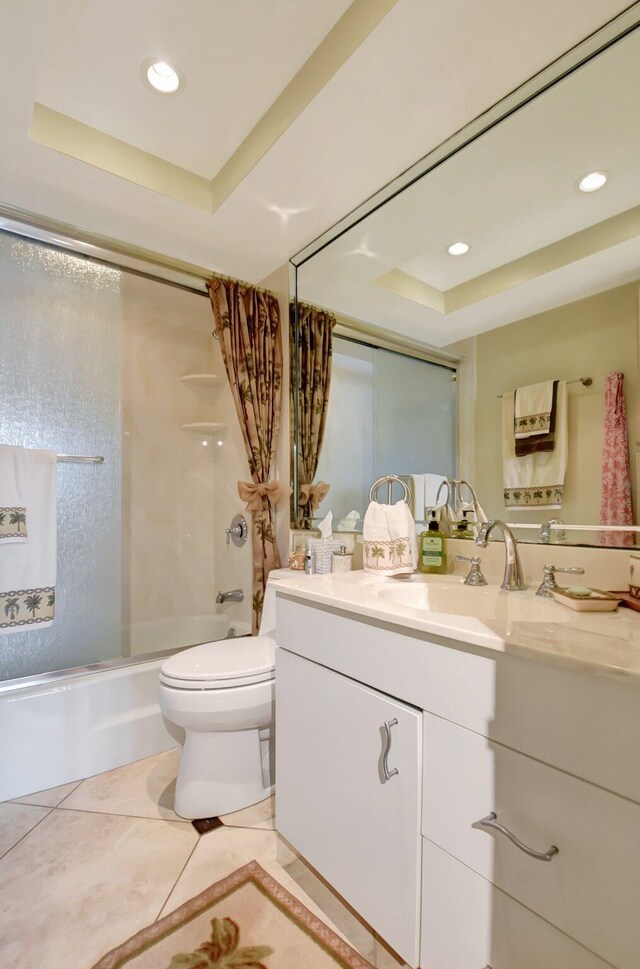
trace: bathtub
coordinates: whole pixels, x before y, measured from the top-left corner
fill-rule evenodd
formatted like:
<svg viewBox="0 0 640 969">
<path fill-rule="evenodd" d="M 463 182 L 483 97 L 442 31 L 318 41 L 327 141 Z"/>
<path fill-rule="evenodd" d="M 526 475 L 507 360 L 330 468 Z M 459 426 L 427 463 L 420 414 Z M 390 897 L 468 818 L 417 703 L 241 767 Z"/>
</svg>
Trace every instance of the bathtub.
<svg viewBox="0 0 640 969">
<path fill-rule="evenodd" d="M 225 637 L 233 626 L 237 635 L 251 632 L 247 623 L 229 621 L 220 616 L 193 616 L 180 619 L 167 619 L 137 624 L 126 633 L 139 654 L 123 659 L 0 683 L 0 734 L 3 754 L 0 763 L 0 802 L 92 776 L 181 745 L 183 741 L 182 731 L 163 718 L 158 702 L 159 668 L 169 652 L 178 648 Z"/>
<path fill-rule="evenodd" d="M 123 630 L 123 641 L 122 652 L 124 656 L 134 656 L 164 650 L 177 649 L 226 638 L 230 635 L 250 635 L 251 629 L 248 623 L 240 621 L 232 621 L 221 615 L 205 614 L 173 618 L 163 618 L 133 623 Z"/>
</svg>

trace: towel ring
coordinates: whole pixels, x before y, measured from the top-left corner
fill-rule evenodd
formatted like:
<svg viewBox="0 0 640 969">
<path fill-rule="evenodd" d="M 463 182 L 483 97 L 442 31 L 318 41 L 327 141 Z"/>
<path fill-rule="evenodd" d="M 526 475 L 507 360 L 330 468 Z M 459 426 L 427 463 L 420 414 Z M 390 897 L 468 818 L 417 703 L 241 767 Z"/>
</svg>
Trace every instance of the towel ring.
<svg viewBox="0 0 640 969">
<path fill-rule="evenodd" d="M 387 484 L 387 504 L 392 505 L 392 494 L 393 484 L 396 482 L 402 486 L 404 494 L 403 501 L 408 504 L 410 495 L 409 490 L 406 484 L 402 479 L 395 475 L 386 475 L 376 480 L 371 487 L 369 494 L 369 502 L 377 500 L 377 493 L 379 489 L 383 484 Z"/>
</svg>

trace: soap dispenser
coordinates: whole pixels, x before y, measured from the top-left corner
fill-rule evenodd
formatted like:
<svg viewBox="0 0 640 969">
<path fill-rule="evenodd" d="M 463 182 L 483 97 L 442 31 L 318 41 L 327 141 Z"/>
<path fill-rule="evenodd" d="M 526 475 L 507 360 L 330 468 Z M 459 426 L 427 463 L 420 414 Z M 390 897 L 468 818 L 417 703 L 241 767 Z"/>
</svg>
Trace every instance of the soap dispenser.
<svg viewBox="0 0 640 969">
<path fill-rule="evenodd" d="M 419 545 L 418 568 L 420 572 L 430 574 L 447 574 L 446 544 L 447 540 L 445 533 L 440 530 L 440 526 L 436 516 L 436 512 L 432 511 L 427 530 L 421 533 L 419 539 Z"/>
</svg>

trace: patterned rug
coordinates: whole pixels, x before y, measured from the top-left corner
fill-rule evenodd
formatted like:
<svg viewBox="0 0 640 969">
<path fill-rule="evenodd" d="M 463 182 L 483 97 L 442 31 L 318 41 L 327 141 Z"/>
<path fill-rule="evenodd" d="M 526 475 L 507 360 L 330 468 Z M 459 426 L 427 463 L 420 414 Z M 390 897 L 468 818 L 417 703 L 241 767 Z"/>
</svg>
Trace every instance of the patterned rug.
<svg viewBox="0 0 640 969">
<path fill-rule="evenodd" d="M 141 931 L 102 958 L 92 969 L 197 969 L 343 969 L 374 969 L 370 964 L 253 861 L 215 884 L 162 919 Z"/>
</svg>

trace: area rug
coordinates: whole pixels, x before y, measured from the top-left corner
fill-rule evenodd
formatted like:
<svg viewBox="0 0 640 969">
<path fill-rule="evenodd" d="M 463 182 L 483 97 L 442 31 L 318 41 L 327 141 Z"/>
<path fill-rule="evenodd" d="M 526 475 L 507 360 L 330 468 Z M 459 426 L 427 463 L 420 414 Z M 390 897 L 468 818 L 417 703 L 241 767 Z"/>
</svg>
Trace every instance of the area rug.
<svg viewBox="0 0 640 969">
<path fill-rule="evenodd" d="M 206 890 L 154 924 L 144 929 L 100 959 L 93 969 L 337 969 L 374 969 L 371 965 L 276 881 L 257 862 L 252 861 Z"/>
</svg>

